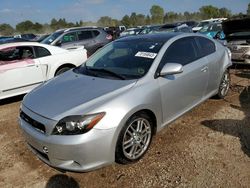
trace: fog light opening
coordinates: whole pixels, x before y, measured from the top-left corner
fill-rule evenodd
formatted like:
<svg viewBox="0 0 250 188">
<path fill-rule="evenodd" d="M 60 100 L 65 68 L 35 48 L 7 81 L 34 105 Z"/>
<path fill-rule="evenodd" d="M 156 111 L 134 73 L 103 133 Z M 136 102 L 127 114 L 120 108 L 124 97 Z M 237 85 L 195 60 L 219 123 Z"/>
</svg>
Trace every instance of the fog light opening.
<svg viewBox="0 0 250 188">
<path fill-rule="evenodd" d="M 45 145 L 43 148 L 43 152 L 46 154 L 48 154 L 48 149 Z"/>
</svg>

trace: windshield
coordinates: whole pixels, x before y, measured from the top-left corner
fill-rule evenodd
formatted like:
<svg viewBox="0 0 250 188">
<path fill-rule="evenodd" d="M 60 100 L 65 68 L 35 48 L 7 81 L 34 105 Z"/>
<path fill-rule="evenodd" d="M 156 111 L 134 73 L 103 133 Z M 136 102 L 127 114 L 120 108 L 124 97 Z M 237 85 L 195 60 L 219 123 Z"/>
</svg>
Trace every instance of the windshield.
<svg viewBox="0 0 250 188">
<path fill-rule="evenodd" d="M 60 31 L 56 32 L 52 34 L 43 40 L 41 43 L 46 44 L 50 44 L 60 36 L 63 32 L 64 31 Z"/>
<path fill-rule="evenodd" d="M 158 42 L 133 41 L 116 41 L 109 44 L 96 53 L 87 60 L 86 63 L 81 66 L 77 71 L 80 73 L 94 76 L 101 77 L 116 79 L 137 79 L 143 77 L 148 71 L 157 55 L 163 44 Z"/>
<path fill-rule="evenodd" d="M 222 25 L 220 24 L 213 24 L 209 25 L 205 25 L 199 32 L 203 33 L 204 32 L 208 32 L 221 31 L 222 29 Z"/>
<path fill-rule="evenodd" d="M 201 22 L 195 27 L 203 27 L 208 24 L 210 23 L 207 21 L 203 21 L 205 22 Z"/>
</svg>

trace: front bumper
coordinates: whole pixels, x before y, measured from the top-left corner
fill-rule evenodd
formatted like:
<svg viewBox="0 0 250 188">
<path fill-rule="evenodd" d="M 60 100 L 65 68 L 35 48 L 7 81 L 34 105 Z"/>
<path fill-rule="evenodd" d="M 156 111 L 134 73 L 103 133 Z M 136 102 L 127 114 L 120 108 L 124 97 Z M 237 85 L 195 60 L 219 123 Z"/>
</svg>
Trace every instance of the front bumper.
<svg viewBox="0 0 250 188">
<path fill-rule="evenodd" d="M 40 132 L 35 129 L 25 121 L 21 118 L 19 118 L 20 126 L 22 128 L 24 136 L 29 146 L 33 153 L 37 155 L 41 160 L 50 166 L 68 171 L 73 171 L 84 172 L 96 169 L 105 166 L 114 162 L 115 160 L 115 144 L 114 138 L 115 132 L 115 128 L 106 130 L 101 130 L 93 129 L 86 133 L 81 135 L 66 136 L 56 135 L 47 135 Z"/>
</svg>

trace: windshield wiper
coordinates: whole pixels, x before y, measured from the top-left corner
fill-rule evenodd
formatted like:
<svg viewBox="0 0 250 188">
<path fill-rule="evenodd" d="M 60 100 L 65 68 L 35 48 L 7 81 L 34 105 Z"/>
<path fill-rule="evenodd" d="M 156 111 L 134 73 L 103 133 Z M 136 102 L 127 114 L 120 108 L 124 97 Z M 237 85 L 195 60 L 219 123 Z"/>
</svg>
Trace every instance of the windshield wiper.
<svg viewBox="0 0 250 188">
<path fill-rule="evenodd" d="M 123 76 L 114 72 L 104 68 L 91 68 L 86 66 L 86 69 L 92 71 L 104 72 L 109 74 L 122 80 L 123 80 L 127 79 Z"/>
</svg>

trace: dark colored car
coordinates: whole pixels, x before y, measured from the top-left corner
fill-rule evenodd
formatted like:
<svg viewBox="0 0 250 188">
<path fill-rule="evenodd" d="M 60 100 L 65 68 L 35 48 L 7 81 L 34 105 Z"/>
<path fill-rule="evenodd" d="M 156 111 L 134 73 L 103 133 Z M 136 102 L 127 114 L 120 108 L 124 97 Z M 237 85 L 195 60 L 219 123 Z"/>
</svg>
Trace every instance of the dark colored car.
<svg viewBox="0 0 250 188">
<path fill-rule="evenodd" d="M 194 32 L 192 30 L 192 28 L 185 24 L 179 23 L 173 23 L 171 24 L 166 24 L 160 27 L 156 32 L 179 32 L 190 33 Z"/>
<path fill-rule="evenodd" d="M 59 46 L 66 49 L 74 48 L 78 46 L 84 46 L 84 48 L 88 51 L 88 55 L 92 55 L 96 50 L 102 47 L 108 43 L 112 41 L 112 36 L 106 32 L 105 32 L 103 28 L 97 27 L 77 27 L 75 28 L 71 28 L 58 30 L 50 35 L 50 36 L 44 39 L 41 43 L 48 44 L 56 46 Z"/>
<path fill-rule="evenodd" d="M 46 38 L 49 36 L 50 36 L 50 34 L 46 34 L 44 35 L 38 36 L 30 41 L 37 42 L 41 42 Z"/>
<path fill-rule="evenodd" d="M 178 22 L 181 24 L 185 24 L 190 27 L 192 28 L 198 25 L 198 22 L 194 21 L 184 21 L 182 22 Z"/>
<path fill-rule="evenodd" d="M 146 34 L 151 33 L 151 32 L 159 29 L 162 25 L 154 25 L 150 26 L 147 26 L 143 28 L 143 30 L 138 34 Z"/>
<path fill-rule="evenodd" d="M 246 17 L 244 17 L 234 18 L 223 22 L 222 25 L 223 30 L 225 34 L 225 38 L 227 41 L 227 45 L 230 50 L 231 50 L 233 63 L 238 64 L 246 64 L 250 65 L 250 16 Z"/>
<path fill-rule="evenodd" d="M 31 40 L 37 37 L 37 36 L 31 33 L 29 34 L 25 34 L 15 35 L 14 38 L 21 38 L 27 40 Z"/>
<path fill-rule="evenodd" d="M 140 32 L 144 29 L 142 28 L 130 28 L 126 30 L 121 33 L 120 32 L 120 37 L 131 36 L 132 35 L 136 35 L 140 34 Z"/>
<path fill-rule="evenodd" d="M 118 26 L 116 27 L 105 27 L 104 29 L 108 34 L 112 35 L 113 40 L 115 40 L 115 39 L 119 38 L 121 33 L 126 30 L 126 27 L 124 26 Z"/>
<path fill-rule="evenodd" d="M 23 42 L 27 41 L 27 40 L 20 38 L 6 37 L 2 38 L 0 38 L 0 44 L 10 43 L 17 42 Z"/>
</svg>

